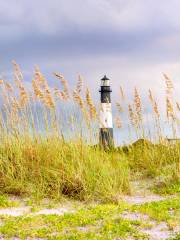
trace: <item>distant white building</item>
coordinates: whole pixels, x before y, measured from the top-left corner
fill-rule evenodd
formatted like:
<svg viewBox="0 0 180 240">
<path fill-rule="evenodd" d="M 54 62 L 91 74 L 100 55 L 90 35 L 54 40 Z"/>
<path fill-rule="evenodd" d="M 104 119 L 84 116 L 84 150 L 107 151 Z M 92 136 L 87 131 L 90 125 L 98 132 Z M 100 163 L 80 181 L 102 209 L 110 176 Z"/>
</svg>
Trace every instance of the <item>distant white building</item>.
<svg viewBox="0 0 180 240">
<path fill-rule="evenodd" d="M 170 144 L 175 144 L 180 143 L 180 138 L 166 138 L 167 143 Z"/>
</svg>

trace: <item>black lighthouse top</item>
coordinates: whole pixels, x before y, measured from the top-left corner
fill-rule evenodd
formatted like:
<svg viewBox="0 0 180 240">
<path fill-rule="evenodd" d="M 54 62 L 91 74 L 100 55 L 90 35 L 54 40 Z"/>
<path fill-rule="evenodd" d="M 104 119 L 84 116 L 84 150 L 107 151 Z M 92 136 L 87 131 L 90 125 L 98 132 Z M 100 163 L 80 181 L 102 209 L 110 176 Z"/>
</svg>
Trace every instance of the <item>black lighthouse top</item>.
<svg viewBox="0 0 180 240">
<path fill-rule="evenodd" d="M 101 93 L 101 103 L 109 103 L 111 102 L 110 95 L 110 94 L 112 91 L 110 87 L 110 81 L 107 77 L 106 74 L 101 80 L 101 87 L 99 92 Z"/>
</svg>

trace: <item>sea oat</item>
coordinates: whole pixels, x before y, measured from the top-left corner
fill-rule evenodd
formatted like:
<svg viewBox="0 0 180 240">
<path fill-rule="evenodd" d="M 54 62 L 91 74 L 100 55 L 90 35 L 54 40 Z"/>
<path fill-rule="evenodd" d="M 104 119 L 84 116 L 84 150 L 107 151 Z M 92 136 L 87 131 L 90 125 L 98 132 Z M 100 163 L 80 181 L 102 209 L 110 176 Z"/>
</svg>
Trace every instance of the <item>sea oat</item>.
<svg viewBox="0 0 180 240">
<path fill-rule="evenodd" d="M 81 110 L 84 111 L 85 107 L 84 108 L 84 103 L 82 97 L 75 91 L 73 91 L 73 97 L 74 101 L 78 104 Z"/>
<path fill-rule="evenodd" d="M 163 72 L 164 79 L 165 77 L 166 89 L 166 93 L 169 95 L 173 94 L 172 93 L 172 91 L 174 87 L 172 82 L 170 78 L 164 73 Z"/>
<path fill-rule="evenodd" d="M 137 128 L 137 118 L 135 114 L 131 105 L 129 103 L 128 107 L 129 115 L 131 123 L 133 127 Z"/>
<path fill-rule="evenodd" d="M 58 99 L 63 100 L 64 99 L 63 92 L 56 87 L 54 89 L 54 93 L 55 95 Z"/>
<path fill-rule="evenodd" d="M 121 127 L 122 129 L 122 122 L 119 116 L 115 118 L 115 123 L 116 127 L 120 129 Z"/>
<path fill-rule="evenodd" d="M 54 73 L 54 76 L 60 80 L 63 87 L 63 96 L 64 100 L 68 100 L 70 97 L 68 86 L 68 84 L 63 75 L 58 73 Z"/>
<path fill-rule="evenodd" d="M 54 100 L 52 95 L 51 92 L 51 91 L 46 81 L 44 88 L 45 86 L 44 93 L 44 99 L 43 97 L 44 102 L 47 107 L 54 108 L 55 106 Z"/>
<path fill-rule="evenodd" d="M 92 119 L 96 118 L 97 114 L 97 112 L 92 100 L 89 89 L 87 87 L 86 92 L 86 102 L 89 109 L 90 118 Z"/>
<path fill-rule="evenodd" d="M 43 93 L 40 89 L 36 81 L 35 80 L 34 78 L 32 81 L 32 85 L 34 92 L 35 97 L 38 98 L 42 99 L 43 97 Z"/>
<path fill-rule="evenodd" d="M 177 101 L 176 104 L 178 111 L 180 111 L 180 105 Z"/>
<path fill-rule="evenodd" d="M 27 92 L 24 87 L 25 86 L 21 86 L 19 89 L 20 95 L 20 103 L 21 107 L 25 107 L 27 104 L 29 100 L 29 97 Z"/>
<path fill-rule="evenodd" d="M 120 95 L 122 100 L 126 99 L 125 98 L 125 96 L 122 86 L 120 86 Z"/>
<path fill-rule="evenodd" d="M 149 88 L 149 98 L 153 108 L 153 110 L 155 114 L 155 117 L 156 115 L 159 119 L 160 115 L 157 103 L 154 98 L 152 94 L 152 92 Z"/>
<path fill-rule="evenodd" d="M 19 65 L 14 61 L 12 61 L 13 67 L 13 69 L 14 81 L 17 87 L 19 88 L 20 85 L 21 87 L 23 80 L 23 75 Z"/>
<path fill-rule="evenodd" d="M 81 75 L 78 76 L 78 81 L 76 86 L 76 90 L 75 90 L 79 95 L 82 91 L 83 85 L 83 79 Z"/>
<path fill-rule="evenodd" d="M 116 102 L 116 106 L 119 112 L 122 113 L 123 111 L 123 109 L 120 103 L 118 102 Z"/>
<path fill-rule="evenodd" d="M 8 91 L 12 93 L 13 92 L 13 88 L 11 84 L 9 82 L 5 82 L 5 87 Z"/>
<path fill-rule="evenodd" d="M 136 116 L 138 117 L 138 121 L 139 123 L 142 122 L 142 110 L 141 99 L 138 92 L 136 88 L 135 87 L 134 94 L 134 101 L 136 112 Z"/>
<path fill-rule="evenodd" d="M 171 118 L 173 120 L 175 120 L 175 116 L 172 102 L 171 102 L 170 98 L 166 97 L 166 112 L 168 120 Z"/>
</svg>

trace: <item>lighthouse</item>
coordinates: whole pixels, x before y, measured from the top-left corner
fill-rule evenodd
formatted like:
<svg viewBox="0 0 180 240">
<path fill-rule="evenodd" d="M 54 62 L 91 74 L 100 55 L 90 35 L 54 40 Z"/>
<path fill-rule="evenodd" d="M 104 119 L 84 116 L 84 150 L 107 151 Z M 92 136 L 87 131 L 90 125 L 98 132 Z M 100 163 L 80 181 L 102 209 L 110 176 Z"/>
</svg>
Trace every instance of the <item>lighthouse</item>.
<svg viewBox="0 0 180 240">
<path fill-rule="evenodd" d="M 100 111 L 100 125 L 99 140 L 100 146 L 104 147 L 105 148 L 110 148 L 114 146 L 113 135 L 113 128 L 112 117 L 111 100 L 111 96 L 110 96 L 112 91 L 110 87 L 110 81 L 105 75 L 101 80 L 100 95 L 101 95 L 100 100 L 101 98 Z"/>
</svg>

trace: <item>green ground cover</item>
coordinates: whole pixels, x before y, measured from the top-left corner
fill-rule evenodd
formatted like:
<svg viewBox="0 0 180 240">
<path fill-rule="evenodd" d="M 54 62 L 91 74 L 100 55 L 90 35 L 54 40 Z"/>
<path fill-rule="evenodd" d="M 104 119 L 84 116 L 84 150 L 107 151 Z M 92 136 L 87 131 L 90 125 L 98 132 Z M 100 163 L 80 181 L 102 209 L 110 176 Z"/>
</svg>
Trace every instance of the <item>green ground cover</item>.
<svg viewBox="0 0 180 240">
<path fill-rule="evenodd" d="M 0 226 L 0 235 L 4 236 L 6 240 L 15 237 L 22 239 L 27 239 L 27 237 L 33 238 L 52 239 L 77 239 L 81 240 L 90 239 L 103 239 L 111 240 L 118 239 L 128 239 L 128 237 L 132 237 L 134 239 L 149 239 L 148 235 L 141 232 L 141 230 L 145 228 L 152 228 L 151 220 L 156 220 L 157 224 L 161 222 L 167 223 L 169 230 L 173 232 L 174 227 L 180 226 L 180 196 L 173 198 L 169 198 L 165 200 L 156 202 L 146 203 L 139 205 L 129 205 L 122 202 L 118 204 L 98 204 L 94 206 L 89 204 L 86 204 L 72 213 L 65 213 L 64 215 L 60 216 L 54 214 L 44 215 L 35 215 L 36 211 L 31 211 L 30 213 L 16 217 L 0 216 L 1 225 Z M 140 214 L 145 214 L 149 217 L 146 220 L 122 218 L 124 212 L 131 214 L 135 213 Z M 174 239 L 180 239 L 178 234 Z M 45 205 L 39 208 L 45 208 L 48 205 Z"/>
<path fill-rule="evenodd" d="M 168 225 L 170 229 L 172 229 L 178 225 L 179 227 L 180 223 L 180 196 L 172 198 L 168 198 L 167 200 L 162 200 L 162 201 L 146 203 L 141 205 L 134 205 L 132 208 L 133 211 L 137 211 L 147 215 L 156 220 L 160 222 L 161 221 L 165 221 Z"/>
<path fill-rule="evenodd" d="M 19 217 L 0 217 L 4 224 L 0 228 L 0 233 L 8 237 L 20 237 L 21 239 L 25 239 L 28 237 L 34 237 L 50 239 L 114 239 L 120 237 L 124 237 L 133 236 L 138 239 L 145 239 L 145 235 L 140 233 L 137 228 L 141 223 L 138 221 L 125 220 L 120 216 L 124 209 L 127 209 L 127 206 L 122 204 L 118 206 L 116 205 L 99 205 L 95 207 L 91 207 L 77 211 L 76 213 L 68 213 L 63 216 L 51 215 L 23 216 Z"/>
<path fill-rule="evenodd" d="M 13 201 L 9 200 L 8 196 L 4 195 L 0 195 L 0 209 L 3 208 L 12 207 L 16 207 L 20 205 L 21 204 L 17 201 Z"/>
</svg>

